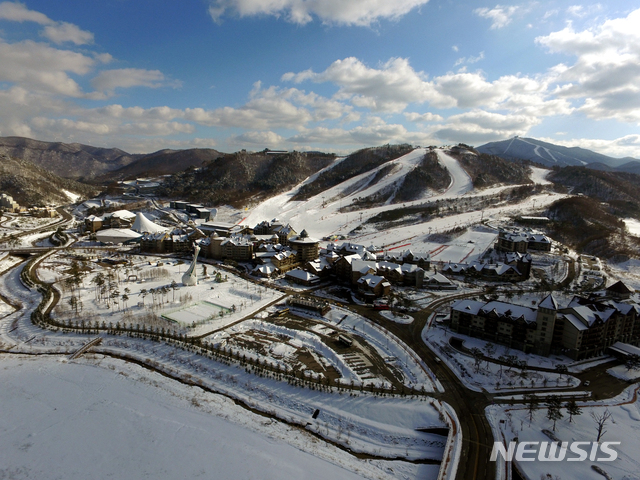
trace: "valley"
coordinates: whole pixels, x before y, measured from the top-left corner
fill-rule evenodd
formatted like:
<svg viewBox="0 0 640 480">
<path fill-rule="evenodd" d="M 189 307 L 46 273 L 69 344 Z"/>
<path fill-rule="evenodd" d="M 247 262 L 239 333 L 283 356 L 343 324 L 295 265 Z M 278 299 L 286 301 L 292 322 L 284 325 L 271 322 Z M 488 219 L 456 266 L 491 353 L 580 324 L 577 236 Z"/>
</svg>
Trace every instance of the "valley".
<svg viewBox="0 0 640 480">
<path fill-rule="evenodd" d="M 227 454 L 227 468 L 242 468 L 243 455 L 287 456 L 274 472 L 295 471 L 312 464 L 343 478 L 507 478 L 515 467 L 509 462 L 487 463 L 495 439 L 514 434 L 523 418 L 528 396 L 574 398 L 590 413 L 626 404 L 637 410 L 635 387 L 619 379 L 621 363 L 608 347 L 635 342 L 638 300 L 633 217 L 628 231 L 614 230 L 617 254 L 599 258 L 557 240 L 553 231 L 573 239 L 559 204 L 592 200 L 556 183 L 557 171 L 525 163 L 509 182 L 477 187 L 478 170 L 466 171 L 462 157 L 479 155 L 470 146 L 415 148 L 394 158 L 366 163 L 350 177 L 320 190 L 314 183 L 350 157 L 320 160 L 312 174 L 304 167 L 280 186 L 256 192 L 251 175 L 235 202 L 203 205 L 194 198 L 179 200 L 161 195 L 163 183 L 216 177 L 215 162 L 184 172 L 174 179 L 158 176 L 117 183 L 95 198 L 69 189 L 78 201 L 58 206 L 56 218 L 37 219 L 26 209 L 3 213 L 0 253 L 0 361 L 4 366 L 4 403 L 18 415 L 50 416 L 48 434 L 29 441 L 24 435 L 41 423 L 26 419 L 6 439 L 6 445 L 23 442 L 25 459 L 56 457 L 64 452 L 48 445 L 79 430 L 77 425 L 57 426 L 73 404 L 102 431 L 103 448 L 111 450 L 120 432 L 104 427 L 112 414 L 133 426 L 128 430 L 134 444 L 146 433 L 190 445 L 191 456 L 205 455 L 204 440 L 187 441 L 185 431 L 204 439 L 201 424 L 228 432 L 241 453 Z M 581 312 L 606 309 L 616 329 L 573 347 L 564 333 L 545 336 L 540 315 L 551 301 L 555 323 L 567 331 Z M 398 201 L 413 175 L 429 161 L 447 175 Z M 173 442 L 159 441 L 151 463 L 172 472 L 219 468 L 218 464 L 164 464 Z M 631 474 L 635 468 L 628 446 L 635 442 L 634 430 L 627 431 L 616 473 Z M 88 470 L 93 458 L 80 440 L 72 444 L 79 470 Z M 592 211 L 582 217 L 587 224 L 609 226 L 607 215 Z M 44 398 L 38 382 L 57 392 L 53 399 L 19 402 L 20 397 Z M 498 159 L 483 173 L 508 178 Z M 464 322 L 465 305 L 477 307 L 471 330 Z M 525 325 L 530 333 L 524 341 L 505 326 Z M 30 460 L 31 473 L 46 471 L 48 463 Z M 132 464 L 126 467 L 137 475 L 150 474 L 150 469 Z M 489 320 L 501 322 L 500 335 L 488 330 Z M 59 380 L 52 386 L 40 377 L 43 370 Z M 14 459 L 6 471 L 21 472 L 22 464 Z M 539 414 L 532 430 L 549 427 Z M 197 277 L 197 285 L 185 283 L 187 270 Z M 28 388 L 21 387 L 16 372 L 29 379 Z M 606 375 L 608 386 L 587 379 Z M 95 395 L 108 389 L 106 402 Z M 640 375 L 628 368 L 632 382 Z M 526 463 L 516 467 L 528 476 Z"/>
</svg>

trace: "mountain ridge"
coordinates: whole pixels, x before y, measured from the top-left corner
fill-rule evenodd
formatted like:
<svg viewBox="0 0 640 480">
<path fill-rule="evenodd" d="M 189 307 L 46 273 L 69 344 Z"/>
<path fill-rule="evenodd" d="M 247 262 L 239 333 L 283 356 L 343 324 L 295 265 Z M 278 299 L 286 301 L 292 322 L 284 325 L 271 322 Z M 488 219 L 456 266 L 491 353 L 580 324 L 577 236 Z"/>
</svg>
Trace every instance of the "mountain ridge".
<svg viewBox="0 0 640 480">
<path fill-rule="evenodd" d="M 509 160 L 527 160 L 550 167 L 559 166 L 585 166 L 591 168 L 598 168 L 601 164 L 616 171 L 625 171 L 633 173 L 640 173 L 640 160 L 631 157 L 617 158 L 611 157 L 579 147 L 566 147 L 557 145 L 531 138 L 514 137 L 503 141 L 487 143 L 476 148 L 478 152 L 494 155 Z"/>
</svg>

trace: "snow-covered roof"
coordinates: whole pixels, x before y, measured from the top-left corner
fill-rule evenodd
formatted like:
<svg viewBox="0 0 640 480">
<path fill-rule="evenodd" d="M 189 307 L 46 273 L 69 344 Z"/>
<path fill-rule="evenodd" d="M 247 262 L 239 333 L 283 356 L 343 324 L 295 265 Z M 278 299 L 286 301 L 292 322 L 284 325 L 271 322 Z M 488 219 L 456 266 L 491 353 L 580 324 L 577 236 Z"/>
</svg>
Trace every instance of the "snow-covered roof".
<svg viewBox="0 0 640 480">
<path fill-rule="evenodd" d="M 536 321 L 537 315 L 537 311 L 528 307 L 526 307 L 508 303 L 496 301 L 492 301 L 484 305 L 481 309 L 482 312 L 486 314 L 492 312 L 501 317 L 508 318 L 512 320 L 522 319 L 528 323 L 532 323 Z"/>
<path fill-rule="evenodd" d="M 289 240 L 290 243 L 307 244 L 312 244 L 319 243 L 319 240 L 306 236 L 299 235 L 297 236 L 291 237 Z"/>
<path fill-rule="evenodd" d="M 621 342 L 616 342 L 609 348 L 612 348 L 622 352 L 629 355 L 639 355 L 640 357 L 640 348 L 638 348 L 638 347 Z"/>
<path fill-rule="evenodd" d="M 374 288 L 380 284 L 384 285 L 385 281 L 384 277 L 372 274 L 368 274 L 358 279 L 358 283 L 365 285 L 370 288 Z"/>
<path fill-rule="evenodd" d="M 134 240 L 142 237 L 142 234 L 135 232 L 130 229 L 107 229 L 96 232 L 96 239 L 101 242 L 108 243 L 121 243 Z"/>
<path fill-rule="evenodd" d="M 614 308 L 619 312 L 624 315 L 628 315 L 634 308 L 634 305 L 623 303 L 621 303 L 610 300 L 605 302 L 604 303 Z"/>
<path fill-rule="evenodd" d="M 164 240 L 164 238 L 168 236 L 168 232 L 158 232 L 154 233 L 145 233 L 142 238 L 142 240 L 147 241 L 160 240 Z"/>
<path fill-rule="evenodd" d="M 558 306 L 557 302 L 553 296 L 552 294 L 548 294 L 539 304 L 539 307 L 552 310 L 558 310 Z"/>
<path fill-rule="evenodd" d="M 148 219 L 141 211 L 136 214 L 136 218 L 131 228 L 131 229 L 140 233 L 155 233 L 167 231 L 168 229 L 157 224 Z"/>
<path fill-rule="evenodd" d="M 375 261 L 377 258 L 375 254 L 367 250 L 365 250 L 362 256 L 364 260 L 371 260 Z"/>
<path fill-rule="evenodd" d="M 133 213 L 127 210 L 119 210 L 106 215 L 105 216 L 104 218 L 118 218 L 130 220 L 136 217 L 136 214 Z"/>
<path fill-rule="evenodd" d="M 415 271 L 422 270 L 424 270 L 422 268 L 414 264 L 410 264 L 406 263 L 402 264 L 400 268 L 403 273 L 411 273 Z"/>
<path fill-rule="evenodd" d="M 622 281 L 619 281 L 606 288 L 607 292 L 610 292 L 622 294 L 628 294 L 633 293 L 633 290 L 629 289 Z"/>
<path fill-rule="evenodd" d="M 433 274 L 428 274 L 426 278 L 427 283 L 433 284 L 444 285 L 449 285 L 454 283 L 446 277 L 440 273 L 435 273 Z"/>
<path fill-rule="evenodd" d="M 464 299 L 456 302 L 452 305 L 452 309 L 460 312 L 472 314 L 477 315 L 480 310 L 484 305 L 484 302 L 474 300 Z"/>
<path fill-rule="evenodd" d="M 578 305 L 571 307 L 572 313 L 582 320 L 585 323 L 589 326 L 591 326 L 599 319 L 604 322 L 608 320 L 615 311 L 614 309 L 609 309 L 602 311 L 598 311 L 594 310 L 587 305 Z"/>
<path fill-rule="evenodd" d="M 253 273 L 258 273 L 270 275 L 275 272 L 277 271 L 277 269 L 274 265 L 270 264 L 264 264 L 266 265 L 261 265 L 256 267 L 252 272 Z"/>
<path fill-rule="evenodd" d="M 582 321 L 572 314 L 563 314 L 564 318 L 579 331 L 583 331 L 588 329 L 588 326 L 583 323 Z"/>
<path fill-rule="evenodd" d="M 319 281 L 320 279 L 317 275 L 310 273 L 298 268 L 286 272 L 285 276 L 306 281 L 311 282 Z"/>
<path fill-rule="evenodd" d="M 351 263 L 351 267 L 352 271 L 357 271 L 361 272 L 364 270 L 372 269 L 377 270 L 377 265 L 375 261 L 366 261 L 358 258 L 356 259 L 352 259 Z"/>
</svg>

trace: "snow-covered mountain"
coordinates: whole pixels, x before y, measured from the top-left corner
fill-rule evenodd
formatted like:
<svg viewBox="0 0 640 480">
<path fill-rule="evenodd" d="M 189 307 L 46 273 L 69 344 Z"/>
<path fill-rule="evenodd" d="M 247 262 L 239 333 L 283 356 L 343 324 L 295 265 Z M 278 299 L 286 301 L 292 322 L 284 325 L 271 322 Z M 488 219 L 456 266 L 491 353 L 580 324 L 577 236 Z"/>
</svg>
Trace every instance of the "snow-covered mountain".
<svg viewBox="0 0 640 480">
<path fill-rule="evenodd" d="M 564 147 L 530 138 L 513 137 L 507 140 L 488 143 L 477 148 L 478 152 L 494 155 L 508 160 L 519 159 L 528 160 L 548 166 L 585 166 L 602 170 L 614 170 L 635 173 L 640 172 L 640 161 L 631 157 L 621 158 L 614 158 L 578 147 Z"/>
</svg>

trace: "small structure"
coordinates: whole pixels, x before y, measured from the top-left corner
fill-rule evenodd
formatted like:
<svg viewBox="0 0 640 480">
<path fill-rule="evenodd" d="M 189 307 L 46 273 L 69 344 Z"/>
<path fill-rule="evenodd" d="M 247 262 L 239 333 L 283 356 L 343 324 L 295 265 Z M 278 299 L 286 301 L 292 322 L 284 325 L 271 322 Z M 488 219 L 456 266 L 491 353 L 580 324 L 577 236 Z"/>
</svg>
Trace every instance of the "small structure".
<svg viewBox="0 0 640 480">
<path fill-rule="evenodd" d="M 117 244 L 122 243 L 124 244 L 138 242 L 142 235 L 130 229 L 119 229 L 113 228 L 111 229 L 101 230 L 96 233 L 96 238 L 99 242 L 106 243 L 110 243 Z"/>
<path fill-rule="evenodd" d="M 197 259 L 198 254 L 201 248 L 197 245 L 195 247 L 193 260 L 189 268 L 185 273 L 182 278 L 182 283 L 186 286 L 194 286 L 198 284 L 196 269 Z"/>
<path fill-rule="evenodd" d="M 153 234 L 161 232 L 166 232 L 168 229 L 157 224 L 147 218 L 141 211 L 136 214 L 135 220 L 131 228 L 133 230 L 139 233 L 148 233 Z"/>
<path fill-rule="evenodd" d="M 286 272 L 285 277 L 288 280 L 300 285 L 309 286 L 317 285 L 320 281 L 319 277 L 313 273 L 307 272 L 299 268 Z"/>
<path fill-rule="evenodd" d="M 287 304 L 291 307 L 299 308 L 313 311 L 321 315 L 325 315 L 329 311 L 332 309 L 329 303 L 325 301 L 316 300 L 298 295 L 293 295 L 287 299 Z"/>
<path fill-rule="evenodd" d="M 390 292 L 391 285 L 384 277 L 372 274 L 368 274 L 358 279 L 357 283 L 358 287 L 358 294 L 364 299 L 371 302 L 373 299 L 388 295 Z"/>
</svg>

